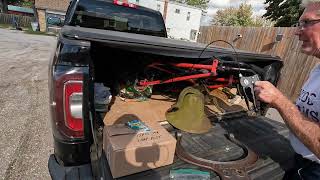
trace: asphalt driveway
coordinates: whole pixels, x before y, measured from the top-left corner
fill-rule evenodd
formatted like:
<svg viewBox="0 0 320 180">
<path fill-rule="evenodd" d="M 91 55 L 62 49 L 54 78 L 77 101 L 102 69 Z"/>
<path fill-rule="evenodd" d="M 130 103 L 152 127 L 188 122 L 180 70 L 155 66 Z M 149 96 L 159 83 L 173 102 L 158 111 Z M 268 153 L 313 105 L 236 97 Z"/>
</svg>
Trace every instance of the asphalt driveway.
<svg viewBox="0 0 320 180">
<path fill-rule="evenodd" d="M 0 29 L 0 124 L 0 179 L 50 179 L 47 168 L 47 162 L 49 154 L 53 153 L 52 135 L 48 118 L 48 92 L 47 88 L 48 64 L 53 49 L 56 43 L 56 38 L 48 36 L 30 35 L 15 31 Z"/>
</svg>

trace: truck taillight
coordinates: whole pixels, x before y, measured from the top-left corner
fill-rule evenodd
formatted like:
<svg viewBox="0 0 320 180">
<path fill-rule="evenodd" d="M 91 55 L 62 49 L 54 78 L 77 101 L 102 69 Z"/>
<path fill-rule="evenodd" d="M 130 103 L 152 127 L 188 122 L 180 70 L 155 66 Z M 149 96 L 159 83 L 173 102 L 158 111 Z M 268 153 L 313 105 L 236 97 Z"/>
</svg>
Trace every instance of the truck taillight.
<svg viewBox="0 0 320 180">
<path fill-rule="evenodd" d="M 83 104 L 83 74 L 79 73 L 71 74 L 72 71 L 58 77 L 54 82 L 55 84 L 55 94 L 54 92 L 55 104 L 54 115 L 53 115 L 56 126 L 61 135 L 68 138 L 74 138 L 78 139 L 84 137 Z"/>
<path fill-rule="evenodd" d="M 137 5 L 131 3 L 127 3 L 127 1 L 123 2 L 118 0 L 114 0 L 113 3 L 117 5 L 124 6 L 132 8 L 137 8 Z"/>
<path fill-rule="evenodd" d="M 64 85 L 64 113 L 65 125 L 70 129 L 73 131 L 78 132 L 83 132 L 82 101 L 83 94 L 82 87 L 82 81 L 67 81 Z"/>
</svg>

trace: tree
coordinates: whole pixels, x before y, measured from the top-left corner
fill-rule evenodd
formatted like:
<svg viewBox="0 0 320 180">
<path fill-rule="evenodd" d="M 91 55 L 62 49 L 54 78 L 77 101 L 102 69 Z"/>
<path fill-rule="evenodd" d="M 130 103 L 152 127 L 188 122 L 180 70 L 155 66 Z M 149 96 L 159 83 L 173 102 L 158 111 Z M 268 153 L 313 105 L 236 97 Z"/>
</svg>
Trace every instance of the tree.
<svg viewBox="0 0 320 180">
<path fill-rule="evenodd" d="M 268 19 L 276 22 L 274 26 L 289 27 L 297 23 L 304 9 L 300 6 L 301 2 L 301 0 L 266 0 L 264 4 L 268 5 L 267 6 L 266 8 L 267 12 L 262 16 Z"/>
<path fill-rule="evenodd" d="M 252 6 L 244 3 L 241 3 L 237 11 L 237 15 L 236 13 L 238 25 L 243 26 L 248 26 L 252 25 L 253 21 L 252 17 L 253 13 L 253 9 Z"/>
<path fill-rule="evenodd" d="M 7 13 L 8 11 L 8 6 L 7 8 L 8 3 L 7 0 L 0 0 L 0 12 L 3 13 Z"/>
<path fill-rule="evenodd" d="M 252 17 L 253 11 L 252 6 L 244 3 L 242 3 L 238 8 L 230 7 L 223 10 L 218 10 L 214 18 L 214 20 L 213 24 L 217 25 L 228 26 L 250 26 L 254 24 L 254 20 Z"/>
<path fill-rule="evenodd" d="M 237 25 L 237 9 L 232 7 L 221 10 L 219 10 L 217 11 L 215 16 L 213 20 L 213 24 L 217 25 L 226 26 L 233 26 Z"/>
<path fill-rule="evenodd" d="M 253 24 L 250 26 L 257 27 L 270 27 L 274 26 L 275 23 L 272 21 L 260 16 L 257 16 L 253 17 Z"/>
<path fill-rule="evenodd" d="M 180 3 L 185 4 L 192 6 L 198 7 L 199 8 L 206 9 L 210 0 L 175 0 L 175 1 Z"/>
<path fill-rule="evenodd" d="M 18 6 L 27 7 L 32 8 L 34 4 L 34 1 L 36 0 L 7 0 L 8 2 L 8 4 Z"/>
<path fill-rule="evenodd" d="M 274 23 L 270 20 L 268 20 L 262 17 L 256 16 L 253 17 L 253 10 L 252 6 L 245 3 L 242 3 L 238 8 L 232 7 L 227 8 L 223 10 L 218 10 L 214 18 L 212 23 L 215 25 L 228 26 L 243 26 L 264 27 L 268 27 L 273 26 Z"/>
</svg>

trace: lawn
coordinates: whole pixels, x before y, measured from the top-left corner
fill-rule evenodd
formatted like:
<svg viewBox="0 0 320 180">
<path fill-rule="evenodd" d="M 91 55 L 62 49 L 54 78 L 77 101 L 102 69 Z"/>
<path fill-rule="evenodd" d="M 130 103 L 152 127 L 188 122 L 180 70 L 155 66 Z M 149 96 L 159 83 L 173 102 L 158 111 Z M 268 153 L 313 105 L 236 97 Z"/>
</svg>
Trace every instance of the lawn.
<svg viewBox="0 0 320 180">
<path fill-rule="evenodd" d="M 7 29 L 13 27 L 9 24 L 0 24 L 0 28 L 4 28 Z"/>
</svg>

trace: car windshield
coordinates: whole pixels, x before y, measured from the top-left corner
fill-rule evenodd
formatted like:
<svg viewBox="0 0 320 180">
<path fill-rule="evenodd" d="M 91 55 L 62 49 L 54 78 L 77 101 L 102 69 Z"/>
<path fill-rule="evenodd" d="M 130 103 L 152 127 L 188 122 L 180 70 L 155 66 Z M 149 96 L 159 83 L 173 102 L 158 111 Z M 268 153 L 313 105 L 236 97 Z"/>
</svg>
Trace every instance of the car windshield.
<svg viewBox="0 0 320 180">
<path fill-rule="evenodd" d="M 84 9 L 83 6 L 79 5 L 72 19 L 70 25 L 83 27 L 109 30 L 142 34 L 157 36 L 163 37 L 165 33 L 165 28 L 163 25 L 163 20 L 161 15 L 147 11 L 135 8 L 125 7 L 117 5 L 110 3 L 106 6 L 106 2 L 101 2 L 96 4 L 86 5 Z"/>
</svg>

